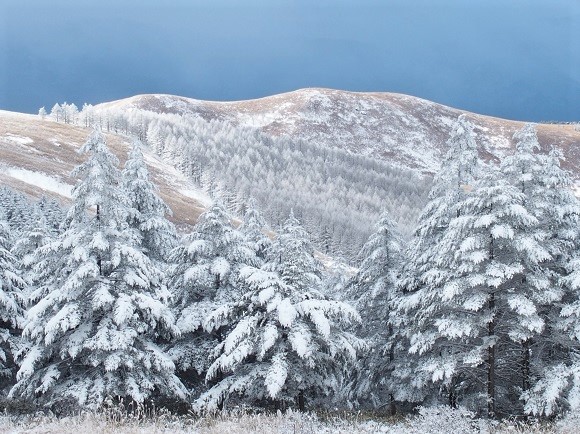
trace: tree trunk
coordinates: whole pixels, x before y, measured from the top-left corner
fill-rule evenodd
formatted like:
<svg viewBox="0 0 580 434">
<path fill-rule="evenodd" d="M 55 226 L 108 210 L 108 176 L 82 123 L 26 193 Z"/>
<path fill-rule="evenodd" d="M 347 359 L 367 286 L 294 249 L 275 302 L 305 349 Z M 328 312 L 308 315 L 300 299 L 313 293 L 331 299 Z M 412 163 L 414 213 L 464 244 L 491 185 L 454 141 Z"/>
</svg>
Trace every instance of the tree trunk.
<svg viewBox="0 0 580 434">
<path fill-rule="evenodd" d="M 397 411 L 396 402 L 393 394 L 390 394 L 389 397 L 390 397 L 390 401 L 389 405 L 388 414 L 392 417 L 396 415 Z"/>
<path fill-rule="evenodd" d="M 493 419 L 495 416 L 495 357 L 495 341 L 488 349 L 488 358 L 487 387 L 488 417 Z M 488 326 L 488 336 L 491 340 L 494 336 L 495 330 L 495 316 L 493 316 Z M 494 315 L 495 303 L 495 295 L 492 291 L 488 304 L 488 308 L 491 314 Z"/>
<path fill-rule="evenodd" d="M 298 395 L 298 406 L 300 411 L 303 412 L 305 411 L 305 402 L 304 395 L 303 391 L 300 391 Z"/>
<path fill-rule="evenodd" d="M 101 276 L 103 275 L 102 270 L 102 260 L 100 255 L 98 255 L 97 260 L 97 264 L 99 271 L 99 275 Z M 100 222 L 100 205 L 97 204 L 96 207 L 96 218 L 97 222 Z"/>
<path fill-rule="evenodd" d="M 457 408 L 457 396 L 454 383 L 453 383 L 449 386 L 448 397 L 448 405 L 452 408 Z"/>
<path fill-rule="evenodd" d="M 522 363 L 521 367 L 522 371 L 522 388 L 524 392 L 528 390 L 530 386 L 530 340 L 526 340 L 523 344 L 522 355 Z"/>
</svg>

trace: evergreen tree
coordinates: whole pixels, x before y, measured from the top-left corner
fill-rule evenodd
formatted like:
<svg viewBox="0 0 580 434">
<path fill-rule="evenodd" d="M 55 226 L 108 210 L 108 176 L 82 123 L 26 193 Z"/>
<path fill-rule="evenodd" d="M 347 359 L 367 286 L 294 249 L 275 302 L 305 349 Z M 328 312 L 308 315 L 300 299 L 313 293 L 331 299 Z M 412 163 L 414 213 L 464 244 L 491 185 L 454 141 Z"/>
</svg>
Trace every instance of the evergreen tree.
<svg viewBox="0 0 580 434">
<path fill-rule="evenodd" d="M 526 412 L 538 415 L 551 415 L 558 411 L 580 408 L 580 383 L 578 379 L 580 346 L 580 309 L 580 282 L 578 272 L 580 263 L 578 259 L 580 232 L 580 203 L 573 193 L 573 184 L 568 173 L 560 167 L 561 154 L 553 149 L 549 155 L 531 154 L 530 149 L 538 149 L 535 130 L 530 124 L 517 134 L 518 152 L 506 165 L 506 169 L 526 195 L 527 202 L 539 220 L 538 228 L 544 235 L 543 243 L 551 255 L 551 260 L 544 264 L 542 270 L 550 277 L 550 287 L 546 290 L 541 311 L 546 326 L 543 334 L 534 338 L 525 348 L 523 362 L 533 357 L 531 370 L 528 363 L 521 363 L 527 370 L 526 382 L 523 391 Z M 536 276 L 528 271 L 525 282 L 538 280 Z"/>
<path fill-rule="evenodd" d="M 124 397 L 140 402 L 157 393 L 172 397 L 184 397 L 184 388 L 174 374 L 174 364 L 155 342 L 158 338 L 169 338 L 177 333 L 171 312 L 155 295 L 161 286 L 162 274 L 134 243 L 133 237 L 126 231 L 126 200 L 118 183 L 121 178 L 116 157 L 108 151 L 102 132 L 95 130 L 80 150 L 91 156 L 72 172 L 81 179 L 73 190 L 73 202 L 66 219 L 66 230 L 55 241 L 37 249 L 37 271 L 35 281 L 37 292 L 43 297 L 28 312 L 23 334 L 31 343 L 30 349 L 22 361 L 16 384 L 9 394 L 50 404 L 70 399 L 81 405 L 97 407 L 109 396 Z"/>
<path fill-rule="evenodd" d="M 269 261 L 260 268 L 248 266 L 242 270 L 241 275 L 248 290 L 241 298 L 217 309 L 206 319 L 205 328 L 209 331 L 219 330 L 225 326 L 231 330 L 225 339 L 215 349 L 216 357 L 207 373 L 207 380 L 217 379 L 217 383 L 197 400 L 198 408 L 216 410 L 229 396 L 236 395 L 253 402 L 266 399 L 275 401 L 296 402 L 301 410 L 305 410 L 305 396 L 316 398 L 337 391 L 339 378 L 346 360 L 354 360 L 360 343 L 355 337 L 344 331 L 344 327 L 360 320 L 358 313 L 346 303 L 325 298 L 320 292 L 319 265 L 313 255 L 313 250 L 297 220 L 291 215 L 270 249 Z"/>
<path fill-rule="evenodd" d="M 409 250 L 409 261 L 402 284 L 406 291 L 413 291 L 428 284 L 436 284 L 444 281 L 444 276 L 433 273 L 432 265 L 439 249 L 438 244 L 443 236 L 452 218 L 456 217 L 458 213 L 458 205 L 472 189 L 480 171 L 477 147 L 473 132 L 473 126 L 464 115 L 460 115 L 447 142 L 449 149 L 441 165 L 441 169 L 436 176 L 431 190 L 429 194 L 429 201 L 419 218 L 414 234 L 413 242 Z"/>
<path fill-rule="evenodd" d="M 222 338 L 219 330 L 210 335 L 203 331 L 202 324 L 207 315 L 217 307 L 225 303 L 238 299 L 243 293 L 238 279 L 240 269 L 246 265 L 257 265 L 257 260 L 253 252 L 248 246 L 240 232 L 233 227 L 230 217 L 220 203 L 216 202 L 206 212 L 201 215 L 193 231 L 184 238 L 184 243 L 173 250 L 170 256 L 170 266 L 168 272 L 168 281 L 172 296 L 172 304 L 177 320 L 177 325 L 182 333 L 181 338 L 172 343 L 169 352 L 182 374 L 183 381 L 193 388 L 199 385 L 209 365 L 209 352 Z"/>
<path fill-rule="evenodd" d="M 456 403 L 459 392 L 472 401 L 485 393 L 489 417 L 496 416 L 498 401 L 507 410 L 512 411 L 515 401 L 509 399 L 514 367 L 520 363 L 520 356 L 514 356 L 513 345 L 518 345 L 543 331 L 544 325 L 538 306 L 546 296 L 550 284 L 542 275 L 529 276 L 529 285 L 522 286 L 531 270 L 536 270 L 541 263 L 550 259 L 550 255 L 542 245 L 541 239 L 535 231 L 538 221 L 524 206 L 525 196 L 490 169 L 488 174 L 460 204 L 458 216 L 452 220 L 439 247 L 440 251 L 435 266 L 446 271 L 446 280 L 437 290 L 428 292 L 429 297 L 421 297 L 419 311 L 415 317 L 416 325 L 411 336 L 410 353 L 420 355 L 416 370 L 425 374 L 425 380 L 442 386 L 448 391 L 450 403 Z M 486 383 L 485 391 L 479 386 Z"/>
<path fill-rule="evenodd" d="M 141 246 L 150 259 L 162 263 L 167 261 L 170 251 L 176 246 L 177 238 L 176 230 L 172 223 L 167 220 L 166 215 L 171 215 L 171 211 L 157 193 L 157 188 L 149 178 L 149 172 L 143 158 L 140 141 L 135 140 L 122 174 L 124 187 L 128 200 L 128 221 L 129 227 L 135 230 L 140 241 Z"/>
<path fill-rule="evenodd" d="M 398 282 L 403 262 L 402 243 L 401 238 L 389 216 L 388 212 L 384 212 L 377 223 L 375 231 L 358 254 L 362 261 L 358 271 L 348 284 L 346 298 L 353 300 L 356 308 L 362 315 L 362 324 L 358 330 L 359 334 L 366 339 L 369 348 L 355 367 L 355 396 L 362 402 L 374 405 L 382 403 L 386 399 L 394 399 L 394 391 L 391 383 L 394 360 L 397 330 L 390 318 L 393 305 L 399 296 Z"/>
<path fill-rule="evenodd" d="M 239 228 L 239 230 L 245 238 L 251 248 L 259 259 L 264 260 L 266 256 L 266 254 L 272 243 L 269 237 L 264 232 L 267 228 L 266 222 L 261 213 L 258 211 L 255 200 L 250 199 L 243 221 Z"/>
<path fill-rule="evenodd" d="M 396 355 L 396 368 L 393 374 L 399 386 L 394 392 L 398 400 L 421 401 L 431 388 L 430 373 L 417 370 L 415 358 L 403 349 L 411 347 L 415 330 L 419 327 L 417 319 L 425 315 L 424 311 L 432 301 L 437 299 L 440 289 L 450 277 L 454 270 L 443 265 L 439 266 L 443 239 L 447 233 L 451 220 L 460 216 L 460 203 L 473 188 L 480 171 L 477 148 L 473 133 L 473 126 L 464 115 L 460 115 L 454 127 L 451 136 L 447 143 L 449 148 L 429 195 L 429 201 L 419 218 L 411 244 L 406 255 L 408 259 L 403 268 L 403 275 L 400 283 L 402 294 L 394 303 L 393 321 L 406 337 L 399 339 L 401 355 Z M 450 405 L 454 406 L 456 401 L 455 385 L 451 381 L 446 385 Z"/>
<path fill-rule="evenodd" d="M 27 304 L 31 301 L 30 298 L 34 291 L 31 284 L 34 279 L 36 260 L 36 250 L 44 246 L 53 241 L 56 235 L 54 231 L 48 225 L 46 219 L 39 207 L 35 212 L 33 220 L 37 223 L 31 229 L 23 232 L 22 236 L 17 239 L 13 246 L 11 251 L 17 260 L 19 265 L 20 272 L 23 279 L 27 282 L 25 298 Z"/>
<path fill-rule="evenodd" d="M 17 263 L 16 258 L 10 253 L 11 241 L 10 230 L 8 224 L 4 221 L 2 211 L 0 208 L 0 377 L 7 377 L 11 380 L 16 370 L 16 366 L 14 362 L 14 356 L 20 349 L 19 335 L 23 320 L 23 302 L 22 291 L 25 286 L 25 282 L 20 276 L 17 269 Z M 0 384 L 4 384 L 3 380 Z"/>
</svg>

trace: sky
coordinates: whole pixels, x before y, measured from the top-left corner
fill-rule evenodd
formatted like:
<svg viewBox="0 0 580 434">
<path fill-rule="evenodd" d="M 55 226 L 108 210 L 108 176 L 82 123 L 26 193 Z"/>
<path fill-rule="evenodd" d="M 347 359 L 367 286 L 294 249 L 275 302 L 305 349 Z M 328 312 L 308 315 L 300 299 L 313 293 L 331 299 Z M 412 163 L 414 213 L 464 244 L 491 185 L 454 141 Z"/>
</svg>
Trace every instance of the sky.
<svg viewBox="0 0 580 434">
<path fill-rule="evenodd" d="M 0 0 L 0 109 L 34 113 L 43 105 L 49 110 L 55 102 L 98 103 L 145 93 L 164 93 L 209 100 L 230 100 L 251 99 L 308 87 L 323 87 L 356 91 L 398 92 L 416 96 L 469 111 L 518 120 L 541 121 L 551 120 L 580 121 L 580 0 L 206 0 L 97 0 Z"/>
</svg>

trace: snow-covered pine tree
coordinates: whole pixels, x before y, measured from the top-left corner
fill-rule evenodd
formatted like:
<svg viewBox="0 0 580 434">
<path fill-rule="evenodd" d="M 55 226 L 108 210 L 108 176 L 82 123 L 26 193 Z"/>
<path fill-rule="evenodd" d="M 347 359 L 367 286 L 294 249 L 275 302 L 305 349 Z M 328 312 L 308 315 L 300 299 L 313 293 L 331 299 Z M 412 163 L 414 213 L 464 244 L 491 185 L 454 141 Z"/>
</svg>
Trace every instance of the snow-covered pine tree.
<svg viewBox="0 0 580 434">
<path fill-rule="evenodd" d="M 574 247 L 574 241 L 578 234 L 578 203 L 572 192 L 572 184 L 568 175 L 559 165 L 560 156 L 554 151 L 548 155 L 538 153 L 540 148 L 534 124 L 528 124 L 514 135 L 516 142 L 516 152 L 502 161 L 501 168 L 503 175 L 525 196 L 523 205 L 538 221 L 536 227 L 529 229 L 529 234 L 550 254 L 540 264 L 532 263 L 523 264 L 526 270 L 517 290 L 521 293 L 526 293 L 534 302 L 547 327 L 541 335 L 524 332 L 514 351 L 521 351 L 520 374 L 516 377 L 521 379 L 519 385 L 524 393 L 528 390 L 533 379 L 538 377 L 543 366 L 543 359 L 551 364 L 557 359 L 554 339 L 553 319 L 560 316 L 560 303 L 564 297 L 569 300 L 575 296 L 574 292 L 566 294 L 560 282 Z"/>
<path fill-rule="evenodd" d="M 177 321 L 177 325 L 183 335 L 171 344 L 169 353 L 179 369 L 182 380 L 192 389 L 200 387 L 209 364 L 209 353 L 221 339 L 221 330 L 210 335 L 202 330 L 203 321 L 209 313 L 222 304 L 238 299 L 243 293 L 239 281 L 239 270 L 246 265 L 257 265 L 257 259 L 240 232 L 233 227 L 231 219 L 220 202 L 215 202 L 206 212 L 201 215 L 192 233 L 184 236 L 184 242 L 173 250 L 170 256 L 170 266 L 168 270 L 168 286 L 172 295 L 172 305 Z"/>
<path fill-rule="evenodd" d="M 18 351 L 20 346 L 19 337 L 23 319 L 23 302 L 22 291 L 25 286 L 25 282 L 20 276 L 17 269 L 17 259 L 10 253 L 11 243 L 10 229 L 4 218 L 3 213 L 0 208 L 0 384 L 3 388 L 6 384 L 6 379 L 11 382 L 16 371 L 16 365 L 14 361 L 14 356 Z"/>
<path fill-rule="evenodd" d="M 580 262 L 578 258 L 580 233 L 580 203 L 573 193 L 573 184 L 569 174 L 560 167 L 561 153 L 554 149 L 547 155 L 530 153 L 539 147 L 534 127 L 529 125 L 515 136 L 518 140 L 518 151 L 511 159 L 506 161 L 506 170 L 525 194 L 528 205 L 539 220 L 538 228 L 543 234 L 545 248 L 551 253 L 551 260 L 542 265 L 542 270 L 550 279 L 550 288 L 546 290 L 541 311 L 546 324 L 543 334 L 534 338 L 524 353 L 524 362 L 533 356 L 532 363 L 521 363 L 528 372 L 528 387 L 535 379 L 536 383 L 532 388 L 523 387 L 526 412 L 538 415 L 551 415 L 559 410 L 580 409 L 580 380 L 578 380 L 580 347 L 580 282 L 578 275 Z M 538 280 L 534 274 L 527 273 L 526 282 Z"/>
<path fill-rule="evenodd" d="M 271 245 L 271 241 L 264 231 L 268 228 L 265 220 L 257 208 L 256 202 L 254 199 L 250 199 L 248 203 L 247 209 L 242 223 L 238 229 L 242 234 L 259 259 L 264 260 L 268 250 Z"/>
<path fill-rule="evenodd" d="M 157 194 L 157 188 L 149 178 L 149 172 L 145 163 L 141 149 L 141 144 L 136 138 L 122 172 L 123 178 L 123 186 L 128 198 L 128 221 L 129 227 L 135 230 L 144 251 L 150 259 L 162 263 L 167 261 L 170 253 L 177 243 L 177 235 L 174 225 L 166 219 L 166 215 L 171 215 L 171 210 Z"/>
<path fill-rule="evenodd" d="M 429 201 L 419 218 L 408 253 L 409 257 L 402 285 L 406 292 L 413 291 L 426 285 L 444 282 L 444 276 L 433 273 L 433 263 L 438 251 L 438 243 L 443 236 L 452 218 L 456 217 L 458 213 L 457 207 L 473 187 L 475 181 L 479 175 L 480 166 L 477 147 L 473 131 L 473 126 L 463 113 L 454 125 L 451 135 L 447 143 L 448 151 L 444 158 L 439 171 L 435 177 L 429 196 Z"/>
<path fill-rule="evenodd" d="M 442 239 L 445 235 L 452 219 L 459 215 L 459 204 L 473 188 L 480 171 L 480 164 L 472 125 L 465 115 L 460 115 L 454 126 L 447 144 L 449 148 L 429 194 L 429 201 L 419 218 L 410 246 L 407 251 L 400 284 L 402 295 L 394 302 L 393 321 L 407 338 L 398 340 L 403 354 L 396 356 L 396 368 L 393 374 L 397 379 L 398 386 L 394 393 L 397 400 L 410 401 L 420 401 L 426 396 L 431 383 L 429 373 L 416 370 L 414 357 L 403 350 L 404 345 L 411 345 L 408 341 L 416 332 L 418 325 L 416 318 L 424 315 L 423 310 L 437 297 L 441 287 L 446 281 L 453 270 L 438 265 Z M 454 407 L 456 400 L 455 383 L 451 380 L 447 385 L 448 403 Z"/>
<path fill-rule="evenodd" d="M 80 150 L 90 157 L 71 174 L 81 179 L 73 190 L 73 203 L 68 213 L 64 232 L 57 240 L 37 249 L 36 286 L 42 297 L 28 312 L 23 334 L 32 344 L 23 360 L 10 396 L 18 396 L 45 404 L 56 404 L 70 399 L 81 406 L 98 407 L 108 396 L 125 398 L 140 402 L 156 394 L 185 398 L 184 387 L 174 374 L 174 364 L 155 342 L 159 337 L 169 338 L 178 332 L 171 312 L 155 295 L 161 285 L 162 274 L 135 244 L 126 230 L 125 198 L 119 184 L 121 177 L 117 158 L 107 149 L 103 134 L 95 129 Z"/>
<path fill-rule="evenodd" d="M 550 416 L 568 411 L 574 412 L 580 410 L 580 241 L 567 266 L 568 275 L 562 279 L 561 283 L 566 294 L 560 303 L 557 303 L 558 316 L 549 317 L 549 323 L 552 341 L 557 344 L 548 355 L 554 357 L 544 363 L 544 368 L 538 380 L 533 384 L 531 388 L 523 393 L 526 413 L 538 416 Z"/>
<path fill-rule="evenodd" d="M 35 254 L 37 249 L 48 244 L 55 239 L 56 235 L 55 231 L 49 226 L 40 208 L 37 208 L 34 213 L 32 221 L 36 223 L 31 228 L 23 233 L 15 242 L 11 250 L 18 262 L 20 273 L 23 279 L 27 282 L 25 294 L 25 299 L 27 306 L 30 301 L 29 298 L 31 294 L 30 291 L 34 291 L 31 284 L 34 279 L 36 260 Z"/>
<path fill-rule="evenodd" d="M 211 332 L 226 326 L 230 332 L 215 350 L 217 356 L 208 370 L 207 380 L 217 379 L 217 383 L 197 400 L 198 409 L 215 410 L 232 395 L 254 402 L 264 400 L 294 402 L 304 411 L 306 397 L 321 398 L 337 390 L 338 379 L 347 360 L 354 360 L 361 342 L 351 334 L 345 331 L 346 327 L 360 320 L 358 313 L 348 304 L 326 298 L 320 293 L 320 265 L 313 255 L 313 249 L 298 221 L 291 214 L 271 247 L 268 262 L 259 268 L 249 266 L 244 268 L 241 274 L 248 290 L 241 298 L 217 309 L 208 318 L 203 326 Z"/>
<path fill-rule="evenodd" d="M 376 229 L 359 253 L 361 264 L 357 272 L 347 284 L 345 298 L 352 300 L 355 307 L 362 315 L 362 324 L 357 330 L 358 334 L 367 340 L 368 349 L 354 367 L 354 395 L 363 404 L 378 406 L 395 398 L 391 383 L 397 333 L 394 323 L 390 321 L 391 310 L 399 295 L 398 282 L 403 262 L 403 250 L 401 238 L 388 213 L 384 211 L 376 225 Z"/>
<path fill-rule="evenodd" d="M 520 353 L 512 347 L 544 331 L 544 322 L 538 308 L 547 288 L 545 279 L 533 277 L 529 286 L 521 286 L 528 272 L 551 258 L 535 231 L 539 221 L 524 208 L 525 196 L 490 167 L 485 177 L 458 206 L 458 216 L 451 221 L 439 248 L 436 266 L 447 270 L 445 282 L 430 297 L 421 299 L 421 308 L 415 317 L 416 325 L 412 334 L 410 353 L 420 355 L 417 371 L 428 374 L 429 381 L 464 395 L 466 404 L 471 398 L 473 407 L 482 408 L 477 396 L 485 396 L 489 416 L 494 418 L 497 410 L 511 411 L 518 401 L 510 398 L 515 393 L 508 386 L 513 383 L 513 372 L 521 360 Z"/>
<path fill-rule="evenodd" d="M 39 200 L 36 205 L 40 210 L 50 230 L 56 233 L 60 232 L 60 227 L 66 216 L 66 210 L 62 207 L 58 201 L 52 198 L 48 198 L 43 195 Z M 34 223 L 36 226 L 36 219 Z"/>
</svg>

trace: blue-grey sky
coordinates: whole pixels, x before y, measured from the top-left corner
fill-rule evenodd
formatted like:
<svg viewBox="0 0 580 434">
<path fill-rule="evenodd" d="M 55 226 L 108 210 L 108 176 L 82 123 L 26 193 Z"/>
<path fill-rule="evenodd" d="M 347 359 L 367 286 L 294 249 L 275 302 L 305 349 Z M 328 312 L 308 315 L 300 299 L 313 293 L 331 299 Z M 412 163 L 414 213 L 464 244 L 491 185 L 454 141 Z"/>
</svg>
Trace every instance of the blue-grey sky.
<svg viewBox="0 0 580 434">
<path fill-rule="evenodd" d="M 180 0 L 75 0 L 0 0 L 0 109 L 37 113 L 40 106 L 50 107 L 56 102 L 97 103 L 143 93 L 171 93 L 200 99 L 221 100 L 249 99 L 311 86 L 361 91 L 386 91 L 410 94 L 474 112 L 522 120 L 580 120 L 580 0 L 258 0 Z"/>
</svg>

